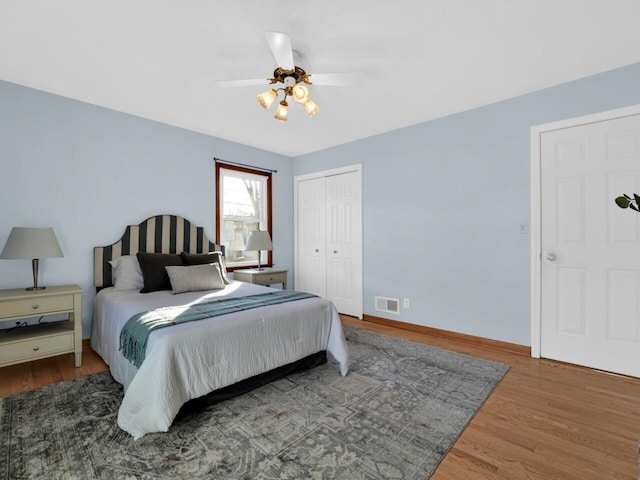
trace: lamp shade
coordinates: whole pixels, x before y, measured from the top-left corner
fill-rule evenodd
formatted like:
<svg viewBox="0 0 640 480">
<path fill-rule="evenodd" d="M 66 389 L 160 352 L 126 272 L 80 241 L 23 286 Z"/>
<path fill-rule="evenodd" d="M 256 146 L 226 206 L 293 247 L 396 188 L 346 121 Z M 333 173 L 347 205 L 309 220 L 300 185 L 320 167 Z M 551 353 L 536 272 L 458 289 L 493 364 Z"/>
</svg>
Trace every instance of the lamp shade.
<svg viewBox="0 0 640 480">
<path fill-rule="evenodd" d="M 309 91 L 304 85 L 296 84 L 292 89 L 292 95 L 295 101 L 300 104 L 304 104 L 308 100 L 309 96 Z"/>
<path fill-rule="evenodd" d="M 257 99 L 259 103 L 263 108 L 268 109 L 276 98 L 277 96 L 277 91 L 273 89 L 268 91 L 261 94 L 257 95 Z"/>
<path fill-rule="evenodd" d="M 277 108 L 276 112 L 274 116 L 277 120 L 284 121 L 286 122 L 288 118 L 288 106 L 287 102 L 283 100 L 279 104 Z"/>
<path fill-rule="evenodd" d="M 314 115 L 319 111 L 320 107 L 316 104 L 309 98 L 304 104 L 305 109 L 308 117 L 312 117 Z"/>
<path fill-rule="evenodd" d="M 3 259 L 31 259 L 54 258 L 63 257 L 63 253 L 55 235 L 53 228 L 49 227 L 42 228 L 22 227 L 14 227 L 11 231 L 0 257 Z"/>
<path fill-rule="evenodd" d="M 250 251 L 273 250 L 273 245 L 269 233 L 266 231 L 262 231 L 258 230 L 250 233 L 245 249 L 246 251 Z"/>
</svg>

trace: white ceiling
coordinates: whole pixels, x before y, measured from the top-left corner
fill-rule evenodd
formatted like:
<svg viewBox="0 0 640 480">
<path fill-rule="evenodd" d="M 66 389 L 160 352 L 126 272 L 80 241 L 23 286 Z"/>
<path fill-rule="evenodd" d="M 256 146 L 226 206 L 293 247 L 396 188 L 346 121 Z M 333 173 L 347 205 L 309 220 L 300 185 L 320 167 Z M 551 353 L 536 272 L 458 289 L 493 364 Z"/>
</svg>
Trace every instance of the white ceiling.
<svg viewBox="0 0 640 480">
<path fill-rule="evenodd" d="M 640 0 L 287 0 L 108 0 L 0 0 L 0 79 L 290 156 L 296 156 L 465 110 L 640 61 Z M 284 124 L 273 119 L 274 107 L 265 112 L 256 102 L 255 95 L 267 89 L 261 86 L 226 89 L 215 87 L 215 80 L 269 77 L 276 66 L 264 37 L 265 29 L 290 33 L 294 49 L 302 55 L 297 63 L 309 73 L 364 72 L 367 79 L 352 87 L 310 86 L 312 97 L 322 110 L 309 120 L 299 105 L 290 102 L 290 120 Z"/>
</svg>

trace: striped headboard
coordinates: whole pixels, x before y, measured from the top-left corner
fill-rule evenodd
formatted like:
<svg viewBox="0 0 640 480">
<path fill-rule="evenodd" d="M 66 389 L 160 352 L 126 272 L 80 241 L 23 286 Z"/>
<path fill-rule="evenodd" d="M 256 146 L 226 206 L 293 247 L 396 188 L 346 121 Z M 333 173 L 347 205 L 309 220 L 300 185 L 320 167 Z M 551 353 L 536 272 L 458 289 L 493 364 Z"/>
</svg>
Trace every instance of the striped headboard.
<svg viewBox="0 0 640 480">
<path fill-rule="evenodd" d="M 113 286 L 112 275 L 112 269 L 109 261 L 124 255 L 134 255 L 138 252 L 165 253 L 179 253 L 183 251 L 191 253 L 204 253 L 212 251 L 224 251 L 224 246 L 217 245 L 209 241 L 202 227 L 195 226 L 182 217 L 173 215 L 157 215 L 149 218 L 138 225 L 127 226 L 121 239 L 110 245 L 94 248 L 94 283 L 98 289 Z"/>
</svg>

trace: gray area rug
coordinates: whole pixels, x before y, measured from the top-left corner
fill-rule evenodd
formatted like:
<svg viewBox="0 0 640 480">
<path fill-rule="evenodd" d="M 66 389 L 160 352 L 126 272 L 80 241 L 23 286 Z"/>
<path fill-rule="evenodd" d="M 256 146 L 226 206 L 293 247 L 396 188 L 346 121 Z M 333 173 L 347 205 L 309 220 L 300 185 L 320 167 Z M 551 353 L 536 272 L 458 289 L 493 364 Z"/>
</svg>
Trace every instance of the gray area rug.
<svg viewBox="0 0 640 480">
<path fill-rule="evenodd" d="M 342 378 L 334 361 L 279 380 L 239 397 L 211 406 L 175 421 L 168 433 L 150 434 L 137 441 L 116 426 L 116 418 L 123 389 L 105 372 L 88 376 L 0 399 L 0 477 L 8 479 L 230 479 L 427 479 L 476 412 L 508 370 L 508 366 L 353 328 L 345 328 L 352 364 L 350 373 Z"/>
</svg>

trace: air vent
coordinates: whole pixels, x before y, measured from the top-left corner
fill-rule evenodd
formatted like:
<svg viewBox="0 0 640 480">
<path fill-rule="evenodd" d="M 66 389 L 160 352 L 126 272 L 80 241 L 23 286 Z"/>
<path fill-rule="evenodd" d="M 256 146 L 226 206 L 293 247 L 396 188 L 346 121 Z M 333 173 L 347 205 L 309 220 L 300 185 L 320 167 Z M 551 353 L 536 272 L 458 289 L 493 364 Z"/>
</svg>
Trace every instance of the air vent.
<svg viewBox="0 0 640 480">
<path fill-rule="evenodd" d="M 375 310 L 388 313 L 392 313 L 399 314 L 399 299 L 381 297 L 375 296 Z"/>
</svg>

